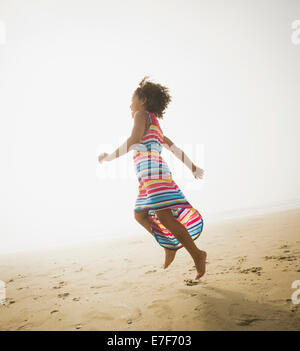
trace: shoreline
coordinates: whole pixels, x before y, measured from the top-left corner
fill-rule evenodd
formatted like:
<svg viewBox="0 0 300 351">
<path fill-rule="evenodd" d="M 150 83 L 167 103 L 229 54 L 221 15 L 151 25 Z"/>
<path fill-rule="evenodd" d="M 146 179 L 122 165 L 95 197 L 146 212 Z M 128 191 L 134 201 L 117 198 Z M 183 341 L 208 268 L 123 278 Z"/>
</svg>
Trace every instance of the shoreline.
<svg viewBox="0 0 300 351">
<path fill-rule="evenodd" d="M 216 225 L 230 221 L 245 220 L 258 217 L 279 214 L 279 215 L 287 211 L 291 211 L 300 209 L 300 205 L 297 201 L 288 205 L 277 205 L 258 208 L 249 208 L 237 211 L 229 211 L 221 212 L 211 215 L 203 215 L 204 221 L 204 225 L 208 224 L 211 225 Z M 140 237 L 140 234 L 133 234 L 125 235 L 114 233 L 115 234 L 106 235 L 100 238 L 92 237 L 89 239 L 79 239 L 71 242 L 63 241 L 56 244 L 42 245 L 42 244 L 35 247 L 27 247 L 23 249 L 11 250 L 4 252 L 0 252 L 0 258 L 15 254 L 36 253 L 42 251 L 66 249 L 71 247 L 75 248 L 81 245 L 99 244 L 108 241 L 113 241 L 116 239 L 122 240 L 133 239 Z M 113 235 L 113 239 L 110 238 Z"/>
</svg>

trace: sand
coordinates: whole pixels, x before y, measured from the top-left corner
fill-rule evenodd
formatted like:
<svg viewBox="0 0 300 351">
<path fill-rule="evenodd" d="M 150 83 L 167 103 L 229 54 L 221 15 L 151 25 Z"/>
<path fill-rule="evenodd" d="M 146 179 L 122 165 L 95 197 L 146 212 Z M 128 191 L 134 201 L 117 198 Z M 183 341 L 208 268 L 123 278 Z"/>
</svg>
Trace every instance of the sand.
<svg viewBox="0 0 300 351">
<path fill-rule="evenodd" d="M 73 247 L 34 251 L 0 256 L 0 279 L 6 283 L 6 305 L 0 305 L 0 330 L 101 330 L 164 330 L 169 331 L 182 330 L 186 331 L 203 330 L 300 330 L 300 304 L 294 304 L 291 298 L 296 289 L 291 288 L 293 281 L 300 280 L 300 208 L 275 213 L 227 220 L 216 223 L 206 223 L 202 234 L 196 241 L 197 246 L 208 253 L 207 273 L 196 284 L 194 280 L 196 273 L 192 259 L 183 247 L 178 251 L 175 260 L 167 269 L 163 269 L 164 251 L 148 232 L 141 230 L 141 234 L 127 238 L 88 243 Z"/>
</svg>

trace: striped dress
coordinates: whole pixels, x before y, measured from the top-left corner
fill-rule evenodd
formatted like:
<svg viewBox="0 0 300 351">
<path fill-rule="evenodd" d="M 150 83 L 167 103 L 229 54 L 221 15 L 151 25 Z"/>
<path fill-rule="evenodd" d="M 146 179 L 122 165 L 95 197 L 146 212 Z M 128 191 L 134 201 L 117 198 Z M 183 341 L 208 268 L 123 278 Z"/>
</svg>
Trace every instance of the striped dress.
<svg viewBox="0 0 300 351">
<path fill-rule="evenodd" d="M 178 249 L 183 246 L 176 238 L 159 220 L 155 212 L 163 209 L 171 209 L 172 214 L 178 221 L 184 225 L 193 240 L 196 240 L 200 235 L 203 229 L 203 219 L 200 213 L 189 203 L 180 189 L 173 179 L 172 174 L 167 164 L 161 156 L 162 146 L 164 137 L 157 118 L 154 114 L 147 111 L 150 122 L 150 125 L 138 144 L 134 145 L 133 157 L 135 172 L 139 181 L 138 194 L 136 201 L 134 210 L 135 212 L 148 211 L 148 218 L 154 238 L 163 247 L 170 249 Z"/>
</svg>

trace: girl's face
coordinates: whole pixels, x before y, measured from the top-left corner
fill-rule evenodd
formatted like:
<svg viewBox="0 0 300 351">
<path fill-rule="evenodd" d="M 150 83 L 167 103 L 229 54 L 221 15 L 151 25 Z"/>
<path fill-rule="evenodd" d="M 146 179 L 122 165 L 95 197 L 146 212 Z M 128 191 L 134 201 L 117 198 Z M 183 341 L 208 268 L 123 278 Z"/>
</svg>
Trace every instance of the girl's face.
<svg viewBox="0 0 300 351">
<path fill-rule="evenodd" d="M 146 100 L 147 99 L 142 100 L 141 101 L 135 93 L 132 97 L 132 99 L 131 103 L 130 108 L 132 112 L 131 114 L 132 118 L 133 118 L 136 111 L 140 111 L 145 110 L 144 104 Z"/>
</svg>

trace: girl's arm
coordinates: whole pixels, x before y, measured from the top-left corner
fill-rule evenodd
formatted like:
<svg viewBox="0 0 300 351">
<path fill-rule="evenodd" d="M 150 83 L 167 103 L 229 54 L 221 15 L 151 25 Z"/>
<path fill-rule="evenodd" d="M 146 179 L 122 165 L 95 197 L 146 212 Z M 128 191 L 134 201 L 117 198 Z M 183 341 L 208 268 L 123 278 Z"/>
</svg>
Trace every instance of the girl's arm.
<svg viewBox="0 0 300 351">
<path fill-rule="evenodd" d="M 104 160 L 105 161 L 110 161 L 123 155 L 130 151 L 133 145 L 139 143 L 145 131 L 145 124 L 147 116 L 147 112 L 145 111 L 137 111 L 134 116 L 134 124 L 130 137 L 119 147 L 112 153 L 108 155 L 107 153 L 103 153 L 99 155 L 98 160 L 100 163 Z"/>
<path fill-rule="evenodd" d="M 191 160 L 184 152 L 184 151 L 175 145 L 168 137 L 164 136 L 163 145 L 166 148 L 170 151 L 179 159 L 191 170 L 195 177 L 196 178 L 202 178 L 203 176 L 204 170 L 196 166 Z"/>
</svg>

